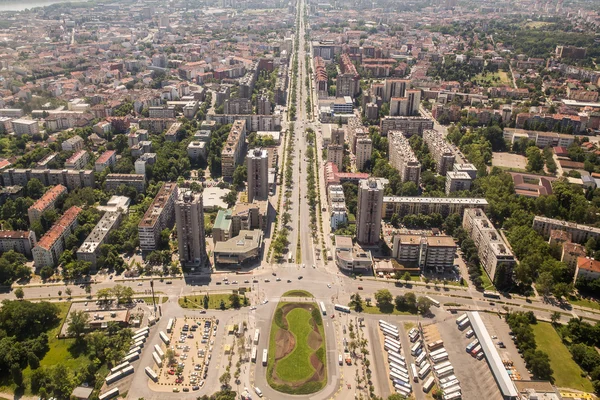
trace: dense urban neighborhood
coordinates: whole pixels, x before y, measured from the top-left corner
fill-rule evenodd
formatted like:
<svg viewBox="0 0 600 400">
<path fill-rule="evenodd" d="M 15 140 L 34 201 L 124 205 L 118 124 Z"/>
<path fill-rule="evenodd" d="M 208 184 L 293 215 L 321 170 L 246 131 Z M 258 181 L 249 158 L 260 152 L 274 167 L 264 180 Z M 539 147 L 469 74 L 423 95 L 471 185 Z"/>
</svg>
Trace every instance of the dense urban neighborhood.
<svg viewBox="0 0 600 400">
<path fill-rule="evenodd" d="M 0 10 L 0 400 L 126 399 L 141 400 L 196 399 L 531 400 L 596 399 L 600 394 L 600 10 L 594 0 L 426 0 L 398 1 L 228 0 L 116 1 L 4 0 Z"/>
</svg>

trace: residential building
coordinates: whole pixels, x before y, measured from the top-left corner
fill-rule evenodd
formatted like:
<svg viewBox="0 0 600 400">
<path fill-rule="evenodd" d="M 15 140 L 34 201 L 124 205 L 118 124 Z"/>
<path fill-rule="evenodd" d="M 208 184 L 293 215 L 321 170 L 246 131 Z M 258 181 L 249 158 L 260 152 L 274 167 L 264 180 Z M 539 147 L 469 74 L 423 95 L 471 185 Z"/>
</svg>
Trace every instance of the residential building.
<svg viewBox="0 0 600 400">
<path fill-rule="evenodd" d="M 167 106 L 158 106 L 150 107 L 148 108 L 149 114 L 149 118 L 171 118 L 171 119 L 176 117 L 175 106 L 171 106 L 165 105 Z"/>
<path fill-rule="evenodd" d="M 344 193 L 343 186 L 339 185 L 332 185 L 328 187 L 329 215 L 330 213 L 330 226 L 332 231 L 337 230 L 340 226 L 348 223 L 348 219 Z"/>
<path fill-rule="evenodd" d="M 355 161 L 357 170 L 362 171 L 365 167 L 366 163 L 370 161 L 372 153 L 372 140 L 367 137 L 359 137 L 356 141 Z"/>
<path fill-rule="evenodd" d="M 467 163 L 457 164 L 455 163 L 453 167 L 453 171 L 456 172 L 464 172 L 468 174 L 472 180 L 475 180 L 477 176 L 477 168 L 472 164 Z"/>
<path fill-rule="evenodd" d="M 330 144 L 327 148 L 327 161 L 334 163 L 339 170 L 343 169 L 344 147 L 343 145 L 334 144 Z"/>
<path fill-rule="evenodd" d="M 223 104 L 223 113 L 226 114 L 242 114 L 240 115 L 252 114 L 252 104 L 251 99 L 247 98 L 233 98 L 231 99 L 226 99 Z"/>
<path fill-rule="evenodd" d="M 179 253 L 179 259 L 182 265 L 187 266 L 203 266 L 206 261 L 206 249 L 204 225 L 203 198 L 202 193 L 196 193 L 186 189 L 181 189 L 175 202 L 175 212 Z"/>
<path fill-rule="evenodd" d="M 600 262 L 588 257 L 577 257 L 577 265 L 574 278 L 575 284 L 578 279 L 584 279 L 595 280 L 600 278 Z"/>
<path fill-rule="evenodd" d="M 451 192 L 459 191 L 470 190 L 471 186 L 472 180 L 471 176 L 466 172 L 462 172 L 448 171 L 446 174 L 446 182 L 445 191 L 448 196 Z"/>
<path fill-rule="evenodd" d="M 390 103 L 392 98 L 398 98 L 405 97 L 406 92 L 408 87 L 411 81 L 399 79 L 387 79 L 384 81 L 383 94 L 383 102 Z"/>
<path fill-rule="evenodd" d="M 84 141 L 81 137 L 76 135 L 62 142 L 61 146 L 63 151 L 67 151 L 76 152 L 84 149 Z"/>
<path fill-rule="evenodd" d="M 408 182 L 406 181 L 414 182 L 418 187 L 420 178 L 421 165 L 411 147 L 407 138 L 399 131 L 390 131 L 388 141 L 388 152 L 391 166 L 399 171 L 401 182 Z"/>
<path fill-rule="evenodd" d="M 25 134 L 30 135 L 35 135 L 40 133 L 40 129 L 38 121 L 34 120 L 22 119 L 15 119 L 11 121 L 13 131 L 16 136 L 20 136 Z"/>
<path fill-rule="evenodd" d="M 70 157 L 65 161 L 65 168 L 70 169 L 76 170 L 80 170 L 84 168 L 88 163 L 90 158 L 88 152 L 84 150 L 79 150 Z"/>
<path fill-rule="evenodd" d="M 402 131 L 407 138 L 415 134 L 422 135 L 424 130 L 432 130 L 434 126 L 433 120 L 427 118 L 410 116 L 406 117 L 400 116 L 386 116 L 380 120 L 380 133 L 385 136 L 390 131 Z"/>
<path fill-rule="evenodd" d="M 255 200 L 267 200 L 269 193 L 268 170 L 269 170 L 268 159 L 268 153 L 266 149 L 258 148 L 251 150 L 247 156 L 247 182 L 248 202 L 252 203 Z"/>
<path fill-rule="evenodd" d="M 254 230 L 241 230 L 238 235 L 226 241 L 219 242 L 215 243 L 214 252 L 214 263 L 217 265 L 239 269 L 244 265 L 260 258 L 263 242 L 263 234 L 262 230 L 256 229 Z"/>
<path fill-rule="evenodd" d="M 419 234 L 400 234 L 394 236 L 392 240 L 392 257 L 396 258 L 400 264 L 408 268 L 418 267 L 422 270 L 432 270 L 439 273 L 449 270 L 453 267 L 454 263 L 457 246 L 452 237 L 443 235 Z"/>
<path fill-rule="evenodd" d="M 382 208 L 383 203 L 384 187 L 388 180 L 380 178 L 370 178 L 368 179 L 359 181 L 358 188 L 358 198 L 356 222 L 356 236 L 359 244 L 373 245 L 379 242 L 381 226 Z"/>
<path fill-rule="evenodd" d="M 597 239 L 600 235 L 600 228 L 593 227 L 555 219 L 535 215 L 532 228 L 546 238 L 549 237 L 551 230 L 562 230 L 571 234 L 573 242 L 580 243 L 586 243 L 591 238 Z"/>
<path fill-rule="evenodd" d="M 411 115 L 408 110 L 408 98 L 404 97 L 394 97 L 390 99 L 389 108 L 390 111 L 389 116 L 407 116 Z"/>
<path fill-rule="evenodd" d="M 448 171 L 452 171 L 455 160 L 455 156 L 449 145 L 443 137 L 442 134 L 434 130 L 425 130 L 423 133 L 423 140 L 428 146 L 430 152 L 436 162 L 436 172 L 444 177 Z"/>
<path fill-rule="evenodd" d="M 465 210 L 463 220 L 463 228 L 467 231 L 477 247 L 480 260 L 491 281 L 497 286 L 506 285 L 512 281 L 513 269 L 516 264 L 516 260 L 509 246 L 502 235 L 497 231 L 482 209 L 478 208 L 474 208 Z"/>
<path fill-rule="evenodd" d="M 65 241 L 68 236 L 75 231 L 78 225 L 77 217 L 82 210 L 79 207 L 73 206 L 66 211 L 63 215 L 42 237 L 32 251 L 35 265 L 36 268 L 41 268 L 45 266 L 49 266 L 53 267 L 57 265 L 61 255 L 65 249 Z"/>
<path fill-rule="evenodd" d="M 4 186 L 26 186 L 29 179 L 37 179 L 45 186 L 53 186 L 61 184 L 69 190 L 85 187 L 89 187 L 94 188 L 95 184 L 94 175 L 94 171 L 90 170 L 75 170 L 27 169 L 18 169 L 11 168 L 2 171 L 2 181 Z"/>
<path fill-rule="evenodd" d="M 165 139 L 166 141 L 175 142 L 178 140 L 178 132 L 182 125 L 182 123 L 176 122 L 169 126 L 169 127 L 165 133 Z"/>
<path fill-rule="evenodd" d="M 140 175 L 145 176 L 146 172 L 146 165 L 149 164 L 154 164 L 156 161 L 157 156 L 156 153 L 144 153 L 134 162 L 135 173 Z"/>
<path fill-rule="evenodd" d="M 237 236 L 241 230 L 250 230 L 259 229 L 263 231 L 266 231 L 268 227 L 268 219 L 269 203 L 267 200 L 261 201 L 255 199 L 253 203 L 249 203 L 241 201 L 236 203 L 232 210 L 231 218 L 232 222 L 231 233 L 231 237 Z"/>
<path fill-rule="evenodd" d="M 513 128 L 504 128 L 503 135 L 504 140 L 512 145 L 513 144 L 521 139 L 534 141 L 536 145 L 541 148 L 550 147 L 564 147 L 566 148 L 574 142 L 575 136 L 567 134 L 563 134 L 555 132 L 547 132 Z"/>
<path fill-rule="evenodd" d="M 582 59 L 586 57 L 586 53 L 587 49 L 584 47 L 568 46 L 558 45 L 555 52 L 558 59 L 559 58 Z"/>
<path fill-rule="evenodd" d="M 405 96 L 407 100 L 407 115 L 412 116 L 419 116 L 419 108 L 421 101 L 421 90 L 415 89 L 417 90 L 406 90 Z"/>
<path fill-rule="evenodd" d="M 119 196 L 113 195 L 108 201 L 105 205 L 100 205 L 96 207 L 98 210 L 106 212 L 119 212 L 127 216 L 129 207 L 131 200 L 128 196 Z"/>
<path fill-rule="evenodd" d="M 0 111 L 0 117 L 15 118 L 20 118 L 24 115 L 24 111 L 21 109 L 15 109 L 1 108 Z"/>
<path fill-rule="evenodd" d="M 64 186 L 59 184 L 48 189 L 41 198 L 36 201 L 33 205 L 29 207 L 28 214 L 30 225 L 39 220 L 41 216 L 45 211 L 54 209 L 55 204 L 59 197 L 67 193 L 67 188 Z"/>
<path fill-rule="evenodd" d="M 28 257 L 32 257 L 32 249 L 37 244 L 35 232 L 33 231 L 0 231 L 0 252 L 3 253 L 13 250 Z"/>
<path fill-rule="evenodd" d="M 116 164 L 116 150 L 107 150 L 99 156 L 95 163 L 95 172 L 101 172 L 108 168 L 113 168 Z"/>
<path fill-rule="evenodd" d="M 576 243 L 567 242 L 562 246 L 561 261 L 565 263 L 568 267 L 570 271 L 574 271 L 577 266 L 577 259 L 580 257 L 586 257 L 586 251 L 584 246 Z"/>
<path fill-rule="evenodd" d="M 365 273 L 372 269 L 373 265 L 373 260 L 370 251 L 361 249 L 353 245 L 352 238 L 348 236 L 335 235 L 335 258 L 336 264 L 341 270 L 353 273 Z"/>
<path fill-rule="evenodd" d="M 262 115 L 270 115 L 272 114 L 271 109 L 271 103 L 267 94 L 263 93 L 257 100 L 257 114 Z"/>
<path fill-rule="evenodd" d="M 106 243 L 109 234 L 112 230 L 117 228 L 120 223 L 123 213 L 119 211 L 111 211 L 105 213 L 82 244 L 77 251 L 77 259 L 82 261 L 91 262 L 91 271 L 96 271 L 98 264 L 98 259 L 100 256 L 100 246 Z"/>
<path fill-rule="evenodd" d="M 222 175 L 224 179 L 233 179 L 233 174 L 237 166 L 242 163 L 245 149 L 246 127 L 245 121 L 238 120 L 233 123 L 226 142 L 223 147 L 221 155 L 221 163 Z"/>
<path fill-rule="evenodd" d="M 138 226 L 138 230 L 140 243 L 140 247 L 145 255 L 158 248 L 161 232 L 166 228 L 172 228 L 175 219 L 174 212 L 174 204 L 178 194 L 178 189 L 176 183 L 170 182 L 165 182 L 162 186 L 152 203 L 145 213 Z"/>
<path fill-rule="evenodd" d="M 384 219 L 390 219 L 395 213 L 400 217 L 413 214 L 418 214 L 429 215 L 433 213 L 439 213 L 445 218 L 449 215 L 455 213 L 462 217 L 465 210 L 471 208 L 480 208 L 485 211 L 488 207 L 488 203 L 485 199 L 473 198 L 438 198 L 416 197 L 408 197 L 392 196 L 383 198 L 383 205 L 382 214 Z"/>
<path fill-rule="evenodd" d="M 219 210 L 215 219 L 212 230 L 213 243 L 225 241 L 229 240 L 232 236 L 232 210 L 228 209 L 229 210 Z"/>
<path fill-rule="evenodd" d="M 348 55 L 344 53 L 340 58 L 339 71 L 336 80 L 336 97 L 350 96 L 353 97 L 359 93 L 360 89 L 360 76 L 357 72 L 355 67 Z"/>
<path fill-rule="evenodd" d="M 144 175 L 138 174 L 107 174 L 105 182 L 105 189 L 108 191 L 116 190 L 119 186 L 123 185 L 132 187 L 139 193 L 144 193 L 146 186 L 146 180 Z"/>
<path fill-rule="evenodd" d="M 190 142 L 187 148 L 188 157 L 193 160 L 197 160 L 199 159 L 206 160 L 207 154 L 208 152 L 209 142 L 205 141 L 201 141 L 197 140 L 199 141 L 194 141 Z"/>
</svg>

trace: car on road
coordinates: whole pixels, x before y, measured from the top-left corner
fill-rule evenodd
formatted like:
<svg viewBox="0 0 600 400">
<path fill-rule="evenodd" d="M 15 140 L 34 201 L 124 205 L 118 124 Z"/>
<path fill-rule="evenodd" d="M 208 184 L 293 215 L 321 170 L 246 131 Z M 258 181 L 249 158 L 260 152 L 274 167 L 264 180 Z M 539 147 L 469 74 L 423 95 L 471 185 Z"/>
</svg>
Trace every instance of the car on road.
<svg viewBox="0 0 600 400">
<path fill-rule="evenodd" d="M 268 303 L 268 301 L 266 298 L 262 303 L 263 305 Z"/>
<path fill-rule="evenodd" d="M 271 281 L 269 279 L 265 279 L 264 281 L 265 283 L 269 283 Z"/>
<path fill-rule="evenodd" d="M 249 280 L 244 280 L 244 283 L 247 283 L 245 284 L 249 283 Z"/>
<path fill-rule="evenodd" d="M 176 387 L 174 387 L 173 390 L 174 393 L 176 393 L 180 392 L 180 389 Z"/>
<path fill-rule="evenodd" d="M 169 280 L 169 281 L 166 282 L 167 285 L 174 283 L 173 282 Z"/>
<path fill-rule="evenodd" d="M 277 278 L 276 280 L 277 282 L 281 281 L 281 278 Z"/>
<path fill-rule="evenodd" d="M 363 287 L 362 286 L 358 286 L 358 290 L 363 290 Z"/>
<path fill-rule="evenodd" d="M 277 275 L 274 271 L 272 274 L 273 276 L 277 276 Z"/>
<path fill-rule="evenodd" d="M 260 281 L 257 279 L 253 279 L 253 283 L 257 283 Z"/>
<path fill-rule="evenodd" d="M 298 280 L 304 279 L 302 278 L 304 277 L 300 275 L 299 277 L 298 275 Z"/>
<path fill-rule="evenodd" d="M 330 288 L 332 287 L 331 284 L 327 284 L 327 287 Z"/>
<path fill-rule="evenodd" d="M 289 279 L 288 278 L 287 283 L 291 283 L 292 281 L 293 280 Z"/>
<path fill-rule="evenodd" d="M 237 281 L 233 281 L 230 283 L 234 284 L 238 284 L 238 282 Z"/>
<path fill-rule="evenodd" d="M 250 307 L 250 310 L 256 310 L 256 308 L 257 307 L 254 306 Z"/>
<path fill-rule="evenodd" d="M 199 390 L 200 387 L 198 386 L 194 386 L 193 385 L 192 390 L 195 391 Z"/>
<path fill-rule="evenodd" d="M 139 282 L 137 286 L 141 286 L 144 284 L 141 282 Z"/>
<path fill-rule="evenodd" d="M 217 280 L 216 285 L 221 285 L 222 283 L 218 281 Z"/>
</svg>

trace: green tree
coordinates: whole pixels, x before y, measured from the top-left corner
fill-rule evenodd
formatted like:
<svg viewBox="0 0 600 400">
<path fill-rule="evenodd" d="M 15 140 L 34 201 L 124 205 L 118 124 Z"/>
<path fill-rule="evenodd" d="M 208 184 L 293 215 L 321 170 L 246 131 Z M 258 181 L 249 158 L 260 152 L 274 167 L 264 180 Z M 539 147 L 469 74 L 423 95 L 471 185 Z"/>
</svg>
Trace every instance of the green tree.
<svg viewBox="0 0 600 400">
<path fill-rule="evenodd" d="M 393 296 L 392 295 L 388 289 L 381 289 L 376 292 L 374 296 L 377 302 L 380 306 L 387 306 L 391 305 L 393 300 Z"/>
<path fill-rule="evenodd" d="M 551 315 L 551 320 L 552 324 L 556 324 L 561 318 L 561 313 L 558 311 L 553 311 Z"/>
<path fill-rule="evenodd" d="M 69 318 L 67 332 L 70 336 L 77 338 L 78 340 L 81 339 L 81 335 L 85 332 L 89 318 L 89 314 L 82 310 L 76 310 L 71 312 Z"/>
<path fill-rule="evenodd" d="M 553 381 L 553 371 L 551 367 L 549 359 L 548 354 L 540 350 L 529 350 L 525 355 L 525 359 L 532 373 L 537 379 Z"/>
<path fill-rule="evenodd" d="M 224 196 L 223 195 L 221 199 L 227 204 L 228 208 L 231 208 L 236 204 L 237 200 L 237 195 L 238 195 L 237 191 L 233 190 L 232 190 Z"/>
<path fill-rule="evenodd" d="M 420 295 L 417 299 L 417 308 L 419 312 L 423 315 L 429 314 L 432 303 L 431 300 L 426 297 Z"/>
<path fill-rule="evenodd" d="M 239 309 L 241 305 L 240 302 L 240 298 L 238 294 L 234 293 L 232 294 L 231 294 L 229 298 L 231 305 L 231 307 L 235 309 Z"/>
<path fill-rule="evenodd" d="M 220 308 L 221 310 L 225 310 L 226 308 L 226 306 L 224 300 L 221 300 L 220 303 Z"/>
<path fill-rule="evenodd" d="M 244 186 L 244 185 L 247 180 L 247 168 L 246 164 L 241 164 L 243 165 L 238 165 L 235 170 L 233 176 L 233 183 L 236 187 L 240 187 Z"/>
<path fill-rule="evenodd" d="M 528 159 L 526 169 L 531 172 L 542 172 L 544 165 L 544 160 L 540 151 L 537 147 L 532 146 L 526 149 L 527 161 Z"/>
<path fill-rule="evenodd" d="M 19 287 L 20 288 L 15 289 L 15 294 L 16 298 L 20 300 L 24 298 L 24 291 L 23 289 Z"/>
<path fill-rule="evenodd" d="M 408 284 L 408 283 L 411 279 L 411 274 L 409 272 L 405 272 L 402 277 L 403 280 L 405 280 L 405 283 Z"/>
</svg>

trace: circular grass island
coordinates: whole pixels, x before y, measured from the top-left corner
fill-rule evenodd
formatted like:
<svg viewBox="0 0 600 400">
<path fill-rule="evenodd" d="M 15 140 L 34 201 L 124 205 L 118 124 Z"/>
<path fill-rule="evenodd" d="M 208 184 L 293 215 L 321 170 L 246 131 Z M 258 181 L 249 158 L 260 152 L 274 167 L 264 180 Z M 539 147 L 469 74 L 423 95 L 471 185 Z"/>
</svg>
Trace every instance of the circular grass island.
<svg viewBox="0 0 600 400">
<path fill-rule="evenodd" d="M 267 373 L 267 381 L 272 388 L 278 391 L 289 394 L 309 394 L 317 392 L 324 388 L 327 382 L 327 370 L 325 337 L 322 317 L 319 308 L 316 303 L 309 303 L 283 302 L 278 304 L 275 311 L 270 333 L 269 350 Z"/>
</svg>

